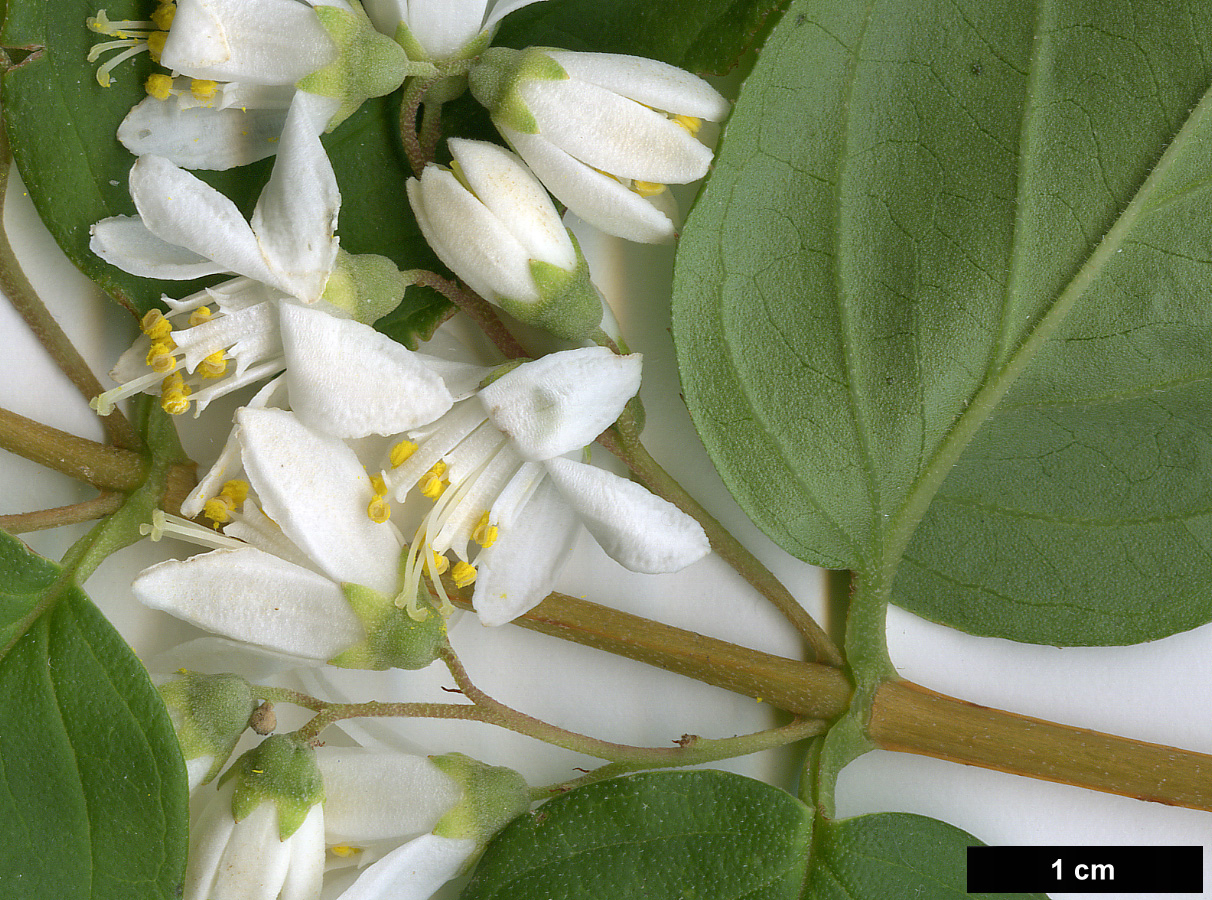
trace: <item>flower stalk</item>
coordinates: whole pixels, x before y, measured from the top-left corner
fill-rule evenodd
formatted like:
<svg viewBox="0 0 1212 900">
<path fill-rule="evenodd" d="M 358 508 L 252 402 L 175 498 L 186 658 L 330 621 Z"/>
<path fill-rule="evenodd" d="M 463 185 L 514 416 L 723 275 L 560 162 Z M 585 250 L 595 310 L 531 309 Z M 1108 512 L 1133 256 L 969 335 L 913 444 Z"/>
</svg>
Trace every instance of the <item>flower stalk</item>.
<svg viewBox="0 0 1212 900">
<path fill-rule="evenodd" d="M 100 519 L 116 512 L 122 507 L 123 495 L 118 493 L 105 492 L 92 499 L 73 504 L 42 510 L 0 516 L 0 529 L 11 534 L 21 534 Z"/>
</svg>

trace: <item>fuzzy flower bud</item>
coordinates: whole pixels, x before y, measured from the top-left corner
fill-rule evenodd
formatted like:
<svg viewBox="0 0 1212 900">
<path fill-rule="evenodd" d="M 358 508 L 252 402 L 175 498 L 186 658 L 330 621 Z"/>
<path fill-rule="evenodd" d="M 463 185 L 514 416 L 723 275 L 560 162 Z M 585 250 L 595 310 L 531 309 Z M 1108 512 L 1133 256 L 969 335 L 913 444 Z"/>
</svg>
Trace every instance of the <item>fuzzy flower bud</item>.
<svg viewBox="0 0 1212 900">
<path fill-rule="evenodd" d="M 210 675 L 182 671 L 181 676 L 160 686 L 159 690 L 165 702 L 178 737 L 186 764 L 190 791 L 212 780 L 229 758 L 257 705 L 251 687 L 244 678 L 232 674 Z"/>
</svg>

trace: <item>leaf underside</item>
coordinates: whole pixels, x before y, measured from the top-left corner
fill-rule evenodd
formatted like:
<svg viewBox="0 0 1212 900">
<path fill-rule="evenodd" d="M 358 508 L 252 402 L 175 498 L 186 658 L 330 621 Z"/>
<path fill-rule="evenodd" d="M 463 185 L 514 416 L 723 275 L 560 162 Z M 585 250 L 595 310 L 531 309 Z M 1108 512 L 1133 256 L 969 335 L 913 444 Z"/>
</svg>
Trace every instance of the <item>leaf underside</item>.
<svg viewBox="0 0 1212 900">
<path fill-rule="evenodd" d="M 166 900 L 178 896 L 185 862 L 187 795 L 183 766 L 173 728 L 153 686 L 129 647 L 81 591 L 73 587 L 29 627 L 0 663 L 0 894 L 9 900 Z M 0 640 L 7 644 L 16 624 L 31 611 L 58 576 L 59 567 L 30 553 L 17 539 L 0 533 Z"/>
<path fill-rule="evenodd" d="M 731 491 L 754 520 L 787 550 L 812 563 L 867 572 L 900 567 L 892 598 L 914 612 L 972 632 L 1053 644 L 1123 644 L 1156 638 L 1212 620 L 1208 382 L 1212 369 L 1212 246 L 1212 124 L 1205 95 L 1212 77 L 1212 8 L 1200 1 L 1137 5 L 1129 0 L 963 0 L 941 5 L 901 0 L 801 0 L 788 8 L 743 89 L 709 183 L 684 230 L 675 279 L 674 328 L 686 398 L 701 436 Z"/>
</svg>

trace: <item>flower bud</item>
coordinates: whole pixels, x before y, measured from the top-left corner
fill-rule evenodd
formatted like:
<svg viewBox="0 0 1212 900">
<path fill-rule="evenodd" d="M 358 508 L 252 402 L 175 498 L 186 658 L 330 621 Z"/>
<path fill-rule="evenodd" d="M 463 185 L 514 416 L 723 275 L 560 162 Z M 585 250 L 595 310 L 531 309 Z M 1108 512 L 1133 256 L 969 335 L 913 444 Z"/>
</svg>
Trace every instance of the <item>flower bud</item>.
<svg viewBox="0 0 1212 900">
<path fill-rule="evenodd" d="M 314 750 L 309 744 L 292 734 L 280 734 L 268 737 L 260 744 L 240 757 L 224 777 L 224 784 L 230 780 L 234 787 L 232 802 L 232 816 L 236 822 L 242 821 L 263 804 L 272 803 L 277 807 L 278 830 L 280 840 L 285 840 L 298 830 L 313 808 L 324 801 L 323 781 Z"/>
<path fill-rule="evenodd" d="M 667 184 L 695 182 L 707 173 L 713 153 L 695 137 L 702 121 L 721 121 L 730 110 L 729 102 L 701 78 L 662 62 L 617 54 L 585 53 L 535 48 L 520 51 L 491 47 L 469 74 L 470 91 L 488 110 L 501 134 L 537 175 L 541 182 L 575 214 L 606 233 L 642 242 L 663 242 L 675 236 Z"/>
<path fill-rule="evenodd" d="M 372 324 L 396 308 L 413 282 L 386 257 L 374 254 L 351 254 L 339 248 L 335 265 L 324 288 L 322 299 L 360 323 Z"/>
<path fill-rule="evenodd" d="M 510 768 L 490 766 L 460 753 L 451 753 L 446 755 L 431 757 L 432 761 L 461 787 L 462 795 L 459 801 L 439 822 L 433 832 L 436 836 L 454 839 L 473 839 L 482 848 L 508 823 L 529 809 L 531 801 L 529 788 L 523 777 Z"/>
<path fill-rule="evenodd" d="M 541 184 L 514 154 L 493 144 L 451 138 L 452 170 L 430 164 L 418 179 L 410 179 L 407 193 L 421 230 L 439 258 L 477 293 L 519 320 L 576 342 L 596 330 L 602 315 L 602 298 L 589 278 L 588 265 Z"/>
<path fill-rule="evenodd" d="M 158 687 L 175 728 L 186 764 L 190 791 L 212 780 L 229 758 L 257 705 L 250 685 L 243 677 L 231 674 L 209 675 L 182 670 L 181 676 Z"/>
</svg>

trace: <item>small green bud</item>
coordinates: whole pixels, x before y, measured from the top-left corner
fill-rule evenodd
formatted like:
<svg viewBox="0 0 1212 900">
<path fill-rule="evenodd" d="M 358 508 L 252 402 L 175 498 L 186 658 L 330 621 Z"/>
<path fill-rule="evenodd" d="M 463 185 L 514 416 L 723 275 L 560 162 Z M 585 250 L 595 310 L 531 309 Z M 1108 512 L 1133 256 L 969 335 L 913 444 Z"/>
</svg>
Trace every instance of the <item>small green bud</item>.
<svg viewBox="0 0 1212 900">
<path fill-rule="evenodd" d="M 438 658 L 439 650 L 446 639 L 445 619 L 438 615 L 429 615 L 419 622 L 406 609 L 398 607 L 392 598 L 362 585 L 347 583 L 342 586 L 351 607 L 362 623 L 367 633 L 366 639 L 348 648 L 329 662 L 333 665 L 348 668 L 379 670 L 397 668 L 413 670 L 424 668 Z"/>
<path fill-rule="evenodd" d="M 432 64 L 412 61 L 402 47 L 390 38 L 378 32 L 360 7 L 349 9 L 326 5 L 315 7 L 315 13 L 338 49 L 337 60 L 298 81 L 297 87 L 310 93 L 342 100 L 341 108 L 329 124 L 329 131 L 357 110 L 366 99 L 383 96 L 397 89 L 407 77 L 418 75 L 434 75 L 438 72 Z"/>
<path fill-rule="evenodd" d="M 315 751 L 309 744 L 292 733 L 269 736 L 261 744 L 242 755 L 224 776 L 223 781 L 233 778 L 235 786 L 232 803 L 233 818 L 239 823 L 263 803 L 272 802 L 277 805 L 280 839 L 285 840 L 302 826 L 311 808 L 324 800 L 323 780 L 316 761 Z"/>
<path fill-rule="evenodd" d="M 213 763 L 201 783 L 205 784 L 212 780 L 229 758 L 257 705 L 251 685 L 242 677 L 232 674 L 209 675 L 182 670 L 181 676 L 160 686 L 159 690 L 168 710 L 186 761 L 213 756 Z"/>
<path fill-rule="evenodd" d="M 498 306 L 518 320 L 545 330 L 557 336 L 578 343 L 590 336 L 598 329 L 602 318 L 602 297 L 590 279 L 589 267 L 575 237 L 570 234 L 577 259 L 576 267 L 570 271 L 539 260 L 530 260 L 531 273 L 540 294 L 540 300 L 535 303 L 521 302 L 502 297 L 496 301 Z"/>
<path fill-rule="evenodd" d="M 435 765 L 454 780 L 462 789 L 461 799 L 438 823 L 432 833 L 441 837 L 476 840 L 481 846 L 486 845 L 504 826 L 529 809 L 531 803 L 529 786 L 520 774 L 510 768 L 489 766 L 459 752 L 431 758 Z"/>
<path fill-rule="evenodd" d="M 415 284 L 387 258 L 376 254 L 351 254 L 339 248 L 337 260 L 323 293 L 323 300 L 350 314 L 354 319 L 365 324 L 372 324 L 395 309 L 403 299 L 406 290 Z"/>
<path fill-rule="evenodd" d="M 537 134 L 539 130 L 537 123 L 518 91 L 518 86 L 526 80 L 565 80 L 569 78 L 566 71 L 540 48 L 530 48 L 520 51 L 493 46 L 484 52 L 468 72 L 469 86 L 472 94 L 489 112 L 494 121 L 523 133 Z"/>
</svg>

